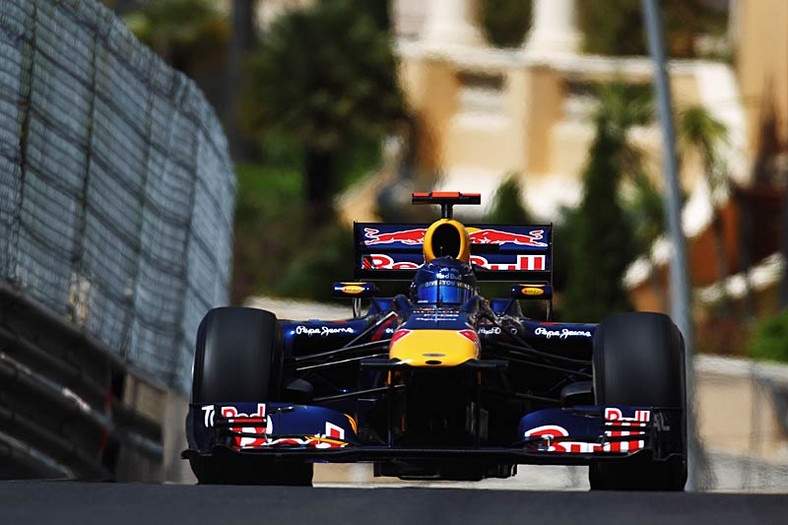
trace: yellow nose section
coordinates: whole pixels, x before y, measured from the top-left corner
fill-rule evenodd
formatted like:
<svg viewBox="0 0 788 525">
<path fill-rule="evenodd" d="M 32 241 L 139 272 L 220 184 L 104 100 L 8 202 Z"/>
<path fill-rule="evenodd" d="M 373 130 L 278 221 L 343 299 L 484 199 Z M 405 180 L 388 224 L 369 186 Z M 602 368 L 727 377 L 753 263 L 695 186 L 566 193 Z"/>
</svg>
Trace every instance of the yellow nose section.
<svg viewBox="0 0 788 525">
<path fill-rule="evenodd" d="M 471 359 L 479 358 L 479 341 L 476 332 L 472 330 L 439 330 L 431 329 L 413 330 L 401 329 L 395 333 L 390 344 L 389 355 L 390 359 L 397 359 L 415 367 L 451 367 L 459 365 Z"/>
</svg>

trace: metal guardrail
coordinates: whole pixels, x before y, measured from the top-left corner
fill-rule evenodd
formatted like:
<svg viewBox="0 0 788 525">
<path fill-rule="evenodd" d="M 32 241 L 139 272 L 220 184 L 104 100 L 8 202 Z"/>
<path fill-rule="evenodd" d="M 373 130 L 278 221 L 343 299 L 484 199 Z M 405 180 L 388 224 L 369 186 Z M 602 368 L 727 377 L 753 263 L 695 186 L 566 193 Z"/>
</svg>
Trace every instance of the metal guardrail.
<svg viewBox="0 0 788 525">
<path fill-rule="evenodd" d="M 135 394 L 154 383 L 153 392 L 186 392 L 190 389 L 193 336 L 205 310 L 226 302 L 230 278 L 235 180 L 221 123 L 197 86 L 139 43 L 112 11 L 93 0 L 0 0 L 0 477 L 41 476 L 88 478 L 161 479 L 163 456 L 161 420 L 158 393 L 146 404 Z"/>
<path fill-rule="evenodd" d="M 203 313 L 215 305 L 226 304 L 230 278 L 235 180 L 221 123 L 197 86 L 142 45 L 112 12 L 94 0 L 0 0 L 0 279 L 92 334 L 141 376 L 154 379 L 182 393 L 190 391 L 194 336 Z"/>
<path fill-rule="evenodd" d="M 163 455 L 161 425 L 123 403 L 123 388 L 128 371 L 125 364 L 96 339 L 4 283 L 0 283 L 0 477 L 61 477 L 91 479 L 114 479 L 119 458 L 133 456 L 136 461 L 147 463 L 145 471 L 155 473 L 160 467 Z"/>
</svg>

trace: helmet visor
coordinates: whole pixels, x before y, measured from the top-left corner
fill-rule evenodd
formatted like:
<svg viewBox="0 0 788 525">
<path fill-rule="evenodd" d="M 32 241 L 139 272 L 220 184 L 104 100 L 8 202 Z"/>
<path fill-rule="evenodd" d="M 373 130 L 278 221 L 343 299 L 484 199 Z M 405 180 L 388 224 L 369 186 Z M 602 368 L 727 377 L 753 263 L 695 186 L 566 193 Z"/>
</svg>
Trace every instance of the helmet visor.
<svg viewBox="0 0 788 525">
<path fill-rule="evenodd" d="M 441 305 L 445 304 L 460 305 L 465 303 L 473 296 L 474 292 L 473 287 L 465 283 L 459 283 L 455 281 L 445 281 L 437 280 L 422 284 L 418 287 L 417 294 L 418 303 L 423 304 L 432 304 Z"/>
</svg>

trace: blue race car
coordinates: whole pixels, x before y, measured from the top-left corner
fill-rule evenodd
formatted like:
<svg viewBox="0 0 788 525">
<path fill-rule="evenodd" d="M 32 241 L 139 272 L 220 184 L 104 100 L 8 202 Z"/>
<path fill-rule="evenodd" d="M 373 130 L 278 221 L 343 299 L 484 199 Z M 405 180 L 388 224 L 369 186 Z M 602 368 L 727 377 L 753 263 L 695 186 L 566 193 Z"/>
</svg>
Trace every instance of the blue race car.
<svg viewBox="0 0 788 525">
<path fill-rule="evenodd" d="M 209 310 L 198 329 L 191 402 L 187 424 L 188 450 L 183 451 L 200 483 L 311 484 L 314 462 L 371 462 L 375 475 L 414 479 L 474 480 L 512 477 L 518 464 L 588 464 L 591 489 L 683 490 L 687 471 L 683 337 L 668 316 L 655 313 L 616 313 L 597 324 L 551 323 L 552 275 L 552 226 L 464 225 L 451 217 L 455 204 L 480 204 L 480 194 L 433 192 L 412 194 L 414 204 L 440 204 L 442 217 L 430 225 L 355 223 L 355 282 L 334 283 L 335 295 L 353 300 L 353 318 L 339 321 L 281 321 L 272 313 L 258 309 L 229 307 Z M 512 281 L 510 298 L 488 300 L 479 295 L 479 281 Z M 409 293 L 379 298 L 373 280 L 409 280 Z M 545 302 L 545 322 L 523 316 L 519 300 L 537 300 Z"/>
</svg>

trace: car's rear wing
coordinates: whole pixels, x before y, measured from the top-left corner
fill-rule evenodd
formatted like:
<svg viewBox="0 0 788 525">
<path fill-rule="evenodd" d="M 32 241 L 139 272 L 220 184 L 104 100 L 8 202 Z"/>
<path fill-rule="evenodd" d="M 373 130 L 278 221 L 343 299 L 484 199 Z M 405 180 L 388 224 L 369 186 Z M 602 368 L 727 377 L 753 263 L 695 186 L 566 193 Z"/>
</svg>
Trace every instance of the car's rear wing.
<svg viewBox="0 0 788 525">
<path fill-rule="evenodd" d="M 492 281 L 544 281 L 552 284 L 552 225 L 493 225 L 469 224 L 465 226 L 471 241 L 471 262 L 479 280 Z M 354 238 L 355 252 L 354 273 L 355 279 L 386 280 L 411 280 L 424 261 L 422 246 L 428 224 L 358 223 L 354 225 Z"/>
</svg>

